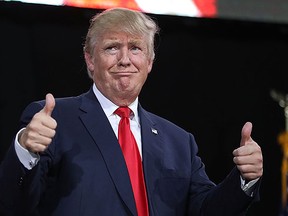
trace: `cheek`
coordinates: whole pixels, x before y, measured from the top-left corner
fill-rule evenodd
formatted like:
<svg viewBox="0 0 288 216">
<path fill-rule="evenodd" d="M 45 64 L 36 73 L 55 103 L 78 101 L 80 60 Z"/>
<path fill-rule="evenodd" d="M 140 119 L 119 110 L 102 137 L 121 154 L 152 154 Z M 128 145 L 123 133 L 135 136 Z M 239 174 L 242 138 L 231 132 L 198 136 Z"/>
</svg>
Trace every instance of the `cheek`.
<svg viewBox="0 0 288 216">
<path fill-rule="evenodd" d="M 95 63 L 95 72 L 98 73 L 105 73 L 103 72 L 107 71 L 116 65 L 117 65 L 117 61 L 115 57 L 108 57 L 106 56 L 101 58 L 101 56 L 98 56 L 100 57 L 94 59 Z"/>
<path fill-rule="evenodd" d="M 98 68 L 101 70 L 106 71 L 115 66 L 116 64 L 117 66 L 117 61 L 113 58 L 109 57 L 111 58 L 107 58 L 100 60 L 102 61 L 97 62 L 98 64 Z"/>
<path fill-rule="evenodd" d="M 147 71 L 148 74 L 151 70 L 151 66 L 152 66 L 149 61 L 145 58 L 144 60 L 142 59 L 136 58 L 132 60 L 133 65 L 137 67 L 139 70 L 143 71 Z"/>
</svg>

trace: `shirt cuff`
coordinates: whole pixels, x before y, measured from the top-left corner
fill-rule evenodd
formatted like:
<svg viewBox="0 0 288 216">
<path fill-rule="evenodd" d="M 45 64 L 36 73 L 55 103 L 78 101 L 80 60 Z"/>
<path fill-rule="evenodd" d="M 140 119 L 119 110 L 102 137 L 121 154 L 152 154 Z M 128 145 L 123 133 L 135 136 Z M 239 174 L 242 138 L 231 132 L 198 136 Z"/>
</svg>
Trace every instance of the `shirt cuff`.
<svg viewBox="0 0 288 216">
<path fill-rule="evenodd" d="M 247 183 L 245 183 L 245 181 L 240 174 L 241 186 L 242 190 L 249 196 L 253 197 L 253 191 L 254 187 L 253 187 L 255 184 L 259 179 L 259 178 L 252 180 Z"/>
<path fill-rule="evenodd" d="M 14 144 L 16 153 L 20 161 L 23 165 L 26 168 L 30 170 L 31 169 L 35 166 L 36 166 L 40 158 L 39 154 L 36 154 L 32 152 L 29 152 L 28 150 L 21 146 L 18 140 L 19 134 L 26 128 L 22 128 L 16 135 L 16 136 Z"/>
</svg>

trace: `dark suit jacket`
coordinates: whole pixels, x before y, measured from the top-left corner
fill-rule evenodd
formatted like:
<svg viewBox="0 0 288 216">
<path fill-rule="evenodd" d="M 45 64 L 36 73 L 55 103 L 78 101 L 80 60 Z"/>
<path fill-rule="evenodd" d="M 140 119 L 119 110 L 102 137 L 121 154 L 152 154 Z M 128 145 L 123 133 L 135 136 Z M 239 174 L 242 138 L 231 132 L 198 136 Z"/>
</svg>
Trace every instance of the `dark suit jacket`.
<svg viewBox="0 0 288 216">
<path fill-rule="evenodd" d="M 91 88 L 88 92 L 77 97 L 56 99 L 56 105 L 52 115 L 57 122 L 56 134 L 49 148 L 42 154 L 38 165 L 29 171 L 20 163 L 15 152 L 14 145 L 10 148 L 0 166 L 0 211 L 5 215 L 15 215 L 84 216 L 118 216 L 137 215 L 129 178 L 120 146 L 107 118 L 102 109 Z M 254 200 L 258 200 L 258 185 L 253 199 L 247 195 L 240 189 L 240 179 L 238 170 L 234 169 L 222 183 L 216 186 L 207 177 L 204 166 L 197 154 L 197 146 L 193 135 L 170 122 L 160 117 L 146 111 L 139 104 L 139 110 L 143 147 L 143 164 L 149 204 L 150 216 L 176 216 L 189 215 L 193 216 L 204 215 L 224 215 L 231 216 L 244 214 L 247 208 Z M 27 125 L 34 114 L 44 107 L 44 100 L 30 104 L 24 111 L 21 117 L 21 128 Z"/>
</svg>

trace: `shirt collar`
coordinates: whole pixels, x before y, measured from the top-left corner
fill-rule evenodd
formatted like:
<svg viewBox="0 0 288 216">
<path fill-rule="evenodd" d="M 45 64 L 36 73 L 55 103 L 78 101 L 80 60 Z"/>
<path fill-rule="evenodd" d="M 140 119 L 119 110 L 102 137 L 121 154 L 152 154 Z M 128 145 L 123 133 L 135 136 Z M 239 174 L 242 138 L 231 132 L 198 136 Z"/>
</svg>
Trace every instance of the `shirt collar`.
<svg viewBox="0 0 288 216">
<path fill-rule="evenodd" d="M 109 117 L 113 115 L 114 115 L 114 111 L 119 107 L 116 105 L 103 95 L 96 86 L 94 82 L 93 87 L 93 91 L 101 106 L 104 111 L 106 116 Z M 139 124 L 138 109 L 138 97 L 137 97 L 134 102 L 132 102 L 129 106 L 129 108 L 133 111 L 135 119 Z"/>
</svg>

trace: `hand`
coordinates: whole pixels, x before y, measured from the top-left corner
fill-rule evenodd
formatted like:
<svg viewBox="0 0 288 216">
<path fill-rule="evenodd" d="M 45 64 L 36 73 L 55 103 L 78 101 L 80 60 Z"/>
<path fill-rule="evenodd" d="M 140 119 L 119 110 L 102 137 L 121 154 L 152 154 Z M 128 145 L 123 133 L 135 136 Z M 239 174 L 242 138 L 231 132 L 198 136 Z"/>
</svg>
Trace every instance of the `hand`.
<svg viewBox="0 0 288 216">
<path fill-rule="evenodd" d="M 262 152 L 260 147 L 251 137 L 252 127 L 252 123 L 248 122 L 246 122 L 242 129 L 241 136 L 240 147 L 234 150 L 233 153 L 234 157 L 233 160 L 241 174 L 242 178 L 248 181 L 259 178 L 263 175 L 263 161 Z"/>
<path fill-rule="evenodd" d="M 25 129 L 22 132 L 19 137 L 19 142 L 21 146 L 22 146 L 28 150 L 35 153 L 40 152 L 42 152 L 48 147 L 56 133 L 55 128 L 56 130 L 57 122 L 51 116 L 53 110 L 55 106 L 55 100 L 52 94 L 48 93 L 46 96 L 46 102 L 44 108 L 40 111 L 34 115 L 32 119 Z"/>
</svg>

